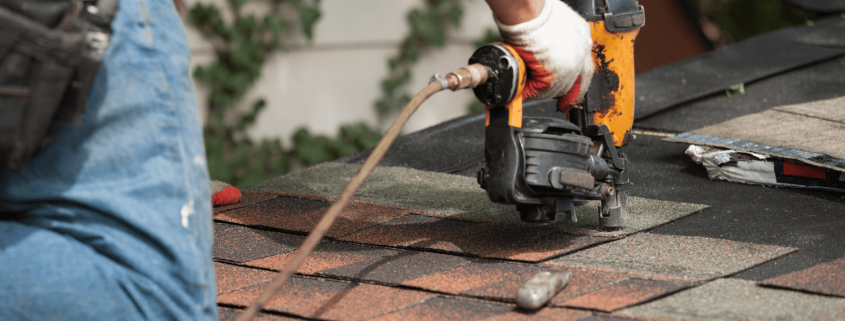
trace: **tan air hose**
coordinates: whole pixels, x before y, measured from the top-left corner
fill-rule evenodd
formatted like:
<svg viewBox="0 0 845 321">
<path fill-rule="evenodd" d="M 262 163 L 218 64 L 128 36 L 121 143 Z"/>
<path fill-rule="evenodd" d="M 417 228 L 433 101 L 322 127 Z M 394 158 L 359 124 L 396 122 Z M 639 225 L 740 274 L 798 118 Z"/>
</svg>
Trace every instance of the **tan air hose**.
<svg viewBox="0 0 845 321">
<path fill-rule="evenodd" d="M 308 236 L 301 246 L 296 251 L 296 255 L 290 263 L 276 277 L 266 288 L 255 302 L 250 306 L 238 317 L 236 321 L 246 321 L 254 319 L 258 312 L 275 293 L 283 287 L 326 234 L 339 214 L 352 198 L 359 188 L 372 172 L 391 146 L 411 116 L 427 98 L 440 91 L 447 88 L 453 91 L 468 88 L 473 88 L 487 81 L 488 75 L 488 69 L 481 64 L 473 64 L 451 72 L 444 78 L 437 77 L 412 98 L 406 105 L 357 173 L 346 186 L 339 197 Z"/>
</svg>

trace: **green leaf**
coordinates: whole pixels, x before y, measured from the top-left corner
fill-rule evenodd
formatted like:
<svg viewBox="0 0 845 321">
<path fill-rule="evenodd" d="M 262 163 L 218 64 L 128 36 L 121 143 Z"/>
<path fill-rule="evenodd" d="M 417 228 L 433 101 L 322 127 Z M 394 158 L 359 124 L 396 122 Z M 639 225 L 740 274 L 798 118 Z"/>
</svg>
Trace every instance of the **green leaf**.
<svg viewBox="0 0 845 321">
<path fill-rule="evenodd" d="M 241 38 L 251 40 L 254 36 L 258 32 L 260 24 L 258 20 L 252 15 L 249 15 L 238 18 L 234 23 L 233 28 Z M 232 0 L 237 1 L 239 0 Z"/>
<path fill-rule="evenodd" d="M 293 5 L 297 8 L 300 24 L 304 34 L 308 40 L 313 40 L 313 29 L 317 21 L 320 19 L 321 15 L 319 8 L 320 1 L 318 0 L 307 1 L 303 0 L 295 0 Z M 310 5 L 306 3 L 310 1 Z"/>
<path fill-rule="evenodd" d="M 288 22 L 282 16 L 272 15 L 268 15 L 264 17 L 263 22 L 264 25 L 270 33 L 272 39 L 271 42 L 273 48 L 280 50 L 285 49 L 280 40 L 280 38 L 288 28 Z"/>
<path fill-rule="evenodd" d="M 726 95 L 728 98 L 732 98 L 732 94 L 734 93 L 745 94 L 745 92 L 744 83 L 740 83 L 729 86 L 726 90 Z"/>
<path fill-rule="evenodd" d="M 390 104 L 384 99 L 382 99 L 384 98 L 380 99 L 375 103 L 375 107 L 377 112 L 380 116 L 383 116 L 389 113 L 392 108 Z"/>
<path fill-rule="evenodd" d="M 260 99 L 253 103 L 250 112 L 242 115 L 241 116 L 236 127 L 240 131 L 245 131 L 248 127 L 253 126 L 255 122 L 259 113 L 266 107 L 266 103 L 264 99 Z"/>
<path fill-rule="evenodd" d="M 331 141 L 332 153 L 333 151 L 332 159 L 342 158 L 343 157 L 350 156 L 358 152 L 359 150 L 354 144 L 342 142 L 343 141 Z"/>
</svg>

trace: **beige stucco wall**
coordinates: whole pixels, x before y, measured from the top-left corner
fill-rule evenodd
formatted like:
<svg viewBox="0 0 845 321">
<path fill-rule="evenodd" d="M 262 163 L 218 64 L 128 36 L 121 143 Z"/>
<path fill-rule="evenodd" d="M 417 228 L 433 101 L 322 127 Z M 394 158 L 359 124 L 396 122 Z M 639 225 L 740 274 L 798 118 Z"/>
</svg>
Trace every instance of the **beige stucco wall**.
<svg viewBox="0 0 845 321">
<path fill-rule="evenodd" d="M 341 124 L 362 121 L 375 125 L 377 119 L 373 104 L 380 95 L 380 82 L 387 73 L 387 59 L 398 52 L 398 45 L 409 30 L 405 18 L 408 11 L 422 5 L 423 0 L 321 0 L 322 17 L 316 26 L 314 42 L 308 43 L 301 39 L 294 39 L 286 52 L 276 54 L 269 58 L 262 71 L 261 79 L 247 95 L 245 103 L 261 97 L 267 99 L 268 105 L 250 134 L 256 137 L 281 137 L 288 147 L 290 135 L 301 126 L 306 126 L 314 133 L 334 135 Z M 463 0 L 465 10 L 461 28 L 453 31 L 446 47 L 423 56 L 413 71 L 413 80 L 409 88 L 414 92 L 422 88 L 434 72 L 444 73 L 463 65 L 474 50 L 473 42 L 480 38 L 487 28 L 494 28 L 491 12 L 483 0 Z M 456 93 L 444 92 L 430 99 L 411 119 L 404 131 L 408 133 L 466 114 L 466 105 L 474 98 L 470 91 Z M 213 58 L 209 43 L 199 33 L 188 25 L 187 32 L 194 66 L 208 63 Z M 208 90 L 198 84 L 197 95 L 199 106 L 204 106 Z M 188 6 L 199 1 L 226 5 L 224 0 L 186 0 Z M 245 10 L 261 11 L 260 2 L 249 4 Z"/>
</svg>

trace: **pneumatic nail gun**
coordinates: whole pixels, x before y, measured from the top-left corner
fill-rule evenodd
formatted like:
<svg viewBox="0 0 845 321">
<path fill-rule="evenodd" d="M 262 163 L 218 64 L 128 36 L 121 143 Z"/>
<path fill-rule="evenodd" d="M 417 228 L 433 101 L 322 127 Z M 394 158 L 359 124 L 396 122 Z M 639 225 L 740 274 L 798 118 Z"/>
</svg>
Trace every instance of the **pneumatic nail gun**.
<svg viewBox="0 0 845 321">
<path fill-rule="evenodd" d="M 584 100 L 578 107 L 570 109 L 563 119 L 543 117 L 522 117 L 522 92 L 527 74 L 524 63 L 515 49 L 504 43 L 489 44 L 478 49 L 469 60 L 470 64 L 483 64 L 488 70 L 488 80 L 473 89 L 476 96 L 486 107 L 485 159 L 487 165 L 478 174 L 478 182 L 494 203 L 515 204 L 522 221 L 542 223 L 559 221 L 578 222 L 574 204 L 588 200 L 600 200 L 599 223 L 601 227 L 614 228 L 624 227 L 628 221 L 626 206 L 628 178 L 628 159 L 618 148 L 628 144 L 634 137 L 631 132 L 634 116 L 634 41 L 640 27 L 644 25 L 644 9 L 634 0 L 564 0 L 590 23 L 593 42 L 592 55 L 595 65 L 595 71 Z"/>
</svg>

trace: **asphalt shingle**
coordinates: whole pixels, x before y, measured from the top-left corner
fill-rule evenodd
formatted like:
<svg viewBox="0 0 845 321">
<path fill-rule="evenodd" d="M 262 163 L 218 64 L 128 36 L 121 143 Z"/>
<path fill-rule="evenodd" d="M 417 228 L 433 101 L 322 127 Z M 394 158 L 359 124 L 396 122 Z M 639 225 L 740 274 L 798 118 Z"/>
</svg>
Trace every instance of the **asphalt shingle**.
<svg viewBox="0 0 845 321">
<path fill-rule="evenodd" d="M 314 274 L 321 271 L 341 266 L 362 262 L 368 262 L 377 261 L 386 256 L 392 256 L 397 254 L 399 250 L 372 247 L 331 241 L 322 241 L 306 259 L 297 271 L 298 273 L 309 274 Z M 294 251 L 250 261 L 243 263 L 245 265 L 275 270 L 283 270 L 296 254 Z"/>
<path fill-rule="evenodd" d="M 299 246 L 304 240 L 303 236 L 294 235 L 254 229 L 237 225 L 222 223 L 214 223 L 214 234 L 213 257 L 217 259 L 242 263 L 248 261 L 288 252 L 293 250 Z"/>
<path fill-rule="evenodd" d="M 534 321 L 532 320 L 564 321 L 583 320 L 583 319 L 591 316 L 591 313 L 586 311 L 562 308 L 545 307 L 537 311 L 526 311 L 517 309 L 504 314 L 494 316 L 486 319 L 489 321 Z"/>
<path fill-rule="evenodd" d="M 281 196 L 266 201 L 220 213 L 214 215 L 215 220 L 253 226 L 260 226 L 280 229 L 288 231 L 307 233 L 313 229 L 331 205 L 329 201 L 288 196 Z M 326 235 L 330 237 L 338 237 L 405 215 L 407 211 L 398 207 L 385 206 L 361 202 L 352 202 L 343 209 Z"/>
<path fill-rule="evenodd" d="M 434 253 L 405 250 L 390 256 L 381 257 L 378 261 L 358 262 L 322 271 L 318 274 L 346 278 L 350 278 L 394 284 L 399 284 L 405 281 L 432 274 L 458 266 L 467 262 L 467 258 L 458 256 Z"/>
<path fill-rule="evenodd" d="M 229 210 L 246 206 L 265 201 L 279 196 L 281 194 L 274 192 L 267 192 L 245 191 L 241 191 L 242 197 L 239 202 L 230 205 L 215 207 L 214 206 L 213 210 L 215 214 Z"/>
<path fill-rule="evenodd" d="M 514 301 L 519 286 L 543 269 L 543 267 L 534 265 L 486 260 L 479 260 L 437 273 L 404 282 L 403 285 L 452 294 L 461 294 L 478 297 Z"/>
<path fill-rule="evenodd" d="M 305 274 L 330 276 L 340 278 L 362 280 L 393 284 L 399 284 L 405 281 L 446 270 L 468 262 L 468 258 L 458 256 L 409 250 L 384 248 L 328 241 L 323 241 L 303 263 L 297 272 Z M 282 270 L 294 256 L 296 252 L 291 252 L 244 263 L 246 265 L 276 270 Z"/>
<path fill-rule="evenodd" d="M 392 246 L 427 249 L 475 255 L 479 256 L 512 246 L 513 244 L 537 235 L 550 234 L 555 231 L 542 226 L 533 226 L 518 224 L 485 223 L 453 220 L 413 214 L 408 215 L 346 236 L 341 240 L 359 243 Z"/>
<path fill-rule="evenodd" d="M 470 212 L 496 212 L 505 215 L 518 215 L 513 206 L 506 206 L 490 202 L 485 193 L 478 185 L 474 179 L 453 175 L 423 171 L 401 167 L 377 167 L 364 183 L 355 195 L 355 199 L 381 204 L 405 207 L 434 216 L 447 216 Z M 338 197 L 352 176 L 357 173 L 359 166 L 339 163 L 324 163 L 310 168 L 273 179 L 248 188 L 255 191 L 300 193 L 334 197 Z"/>
<path fill-rule="evenodd" d="M 732 274 L 794 251 L 796 249 L 767 245 L 763 245 L 702 237 L 680 236 L 642 233 L 620 240 L 603 244 L 556 259 L 548 262 L 565 265 L 575 265 L 616 270 L 622 272 L 638 273 L 653 278 L 662 278 L 701 281 Z"/>
<path fill-rule="evenodd" d="M 219 317 L 219 321 L 235 321 L 240 314 L 242 313 L 243 309 L 237 309 L 222 307 L 218 307 Z M 302 319 L 296 318 L 276 315 L 264 313 L 259 313 L 254 320 L 257 321 L 277 321 L 298 320 Z"/>
<path fill-rule="evenodd" d="M 433 294 L 418 291 L 368 284 L 359 284 L 327 280 L 294 277 L 264 306 L 264 310 L 287 313 L 309 318 L 356 320 L 365 320 L 413 305 L 434 296 Z M 264 286 L 259 285 L 245 288 L 224 294 L 218 297 L 218 303 L 240 306 L 247 306 L 257 298 L 264 290 Z"/>
<path fill-rule="evenodd" d="M 761 285 L 792 289 L 815 293 L 845 297 L 845 257 L 831 262 L 822 264 L 803 270 L 765 280 L 758 283 Z"/>
<path fill-rule="evenodd" d="M 515 308 L 511 305 L 497 304 L 473 300 L 439 297 L 435 297 L 413 306 L 373 319 L 378 321 L 407 320 L 418 320 L 422 321 L 429 320 L 481 320 L 506 314 Z"/>
<path fill-rule="evenodd" d="M 401 167 L 377 167 L 356 194 L 356 199 L 375 203 L 408 208 L 411 212 L 424 215 L 464 220 L 505 222 L 522 224 L 514 206 L 498 204 L 489 201 L 485 191 L 479 187 L 475 179 L 462 176 L 423 171 Z M 572 234 L 600 236 L 616 236 L 625 235 L 652 228 L 700 211 L 709 206 L 703 205 L 652 200 L 635 197 L 628 197 L 629 224 L 624 229 L 604 230 L 598 227 L 598 202 L 594 202 L 575 208 L 579 218 L 578 224 L 561 223 L 547 225 Z M 348 181 L 359 170 L 357 165 L 334 163 L 326 163 L 298 172 L 274 179 L 249 188 L 259 191 L 270 191 L 320 195 L 326 197 L 337 197 Z"/>
<path fill-rule="evenodd" d="M 576 251 L 593 245 L 602 243 L 614 240 L 611 238 L 572 235 L 558 232 L 549 234 L 539 235 L 529 239 L 516 243 L 509 247 L 484 255 L 485 258 L 504 259 L 519 261 L 534 262 L 539 262 L 551 258 Z"/>
<path fill-rule="evenodd" d="M 554 305 L 594 310 L 609 312 L 644 302 L 682 289 L 691 284 L 684 284 L 676 282 L 629 278 L 575 298 Z"/>
<path fill-rule="evenodd" d="M 615 283 L 617 283 L 636 276 L 635 274 L 618 272 L 609 270 L 589 268 L 578 266 L 556 266 L 556 268 L 571 272 L 570 278 L 562 291 L 552 298 L 550 305 L 557 306 L 561 306 L 563 302 L 589 293 Z"/>
<path fill-rule="evenodd" d="M 845 299 L 828 297 L 779 289 L 769 289 L 757 286 L 755 282 L 737 279 L 719 279 L 712 282 L 652 302 L 618 311 L 614 315 L 644 319 L 718 320 L 845 320 Z"/>
<path fill-rule="evenodd" d="M 230 264 L 215 262 L 214 264 L 216 276 L 217 295 L 223 294 L 270 280 L 274 277 L 275 273 L 270 271 L 254 269 Z"/>
</svg>

